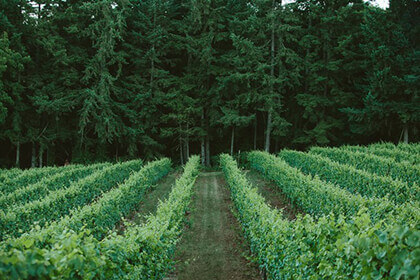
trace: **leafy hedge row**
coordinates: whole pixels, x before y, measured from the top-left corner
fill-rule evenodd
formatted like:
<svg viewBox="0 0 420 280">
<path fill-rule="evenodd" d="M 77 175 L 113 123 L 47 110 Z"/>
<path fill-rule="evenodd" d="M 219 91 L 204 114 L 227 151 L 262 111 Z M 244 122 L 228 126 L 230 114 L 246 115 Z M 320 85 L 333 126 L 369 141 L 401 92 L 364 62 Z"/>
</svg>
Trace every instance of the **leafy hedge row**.
<svg viewBox="0 0 420 280">
<path fill-rule="evenodd" d="M 102 239 L 108 231 L 114 227 L 117 222 L 131 211 L 135 209 L 138 204 L 143 198 L 146 191 L 155 183 L 169 172 L 171 168 L 171 161 L 166 158 L 156 161 L 150 162 L 139 171 L 130 176 L 120 187 L 113 189 L 106 193 L 96 202 L 78 209 L 73 210 L 70 214 L 65 216 L 58 221 L 55 221 L 43 228 L 34 228 L 29 232 L 25 233 L 17 239 L 13 239 L 3 242 L 0 249 L 5 251 L 15 249 L 22 250 L 28 244 L 39 247 L 50 248 L 55 245 L 48 242 L 55 235 L 59 235 L 70 230 L 77 232 L 81 229 L 88 229 L 93 236 L 98 239 Z"/>
<path fill-rule="evenodd" d="M 101 240 L 113 226 L 131 211 L 137 207 L 147 191 L 156 183 L 170 172 L 171 168 L 171 161 L 167 157 L 159 160 L 151 162 L 146 165 L 139 171 L 130 176 L 120 187 L 113 189 L 106 193 L 95 203 L 91 205 L 87 205 L 62 219 L 57 225 L 58 228 L 66 228 L 76 231 L 83 226 L 89 229 L 94 237 Z"/>
<path fill-rule="evenodd" d="M 347 189 L 352 192 L 356 192 L 369 197 L 387 197 L 391 200 L 398 203 L 403 203 L 407 201 L 420 201 L 420 189 L 415 185 L 410 187 L 406 182 L 397 181 L 387 176 L 383 176 L 357 169 L 350 165 L 338 163 L 320 155 L 306 153 L 290 150 L 283 150 L 278 155 L 290 165 L 299 169 L 307 174 L 317 175 L 322 179 L 339 185 Z"/>
<path fill-rule="evenodd" d="M 54 244 L 53 246 L 40 248 L 36 242 L 29 242 L 23 238 L 7 241 L 10 243 L 4 250 L 0 250 L 0 278 L 19 279 L 161 279 L 172 263 L 171 258 L 185 216 L 185 212 L 189 204 L 192 193 L 192 188 L 199 171 L 199 157 L 192 156 L 186 166 L 182 177 L 177 180 L 173 189 L 166 201 L 161 202 L 154 216 L 150 216 L 145 224 L 139 225 L 127 225 L 123 235 L 118 235 L 114 232 L 108 235 L 102 240 L 94 237 L 88 228 L 83 228 L 77 231 L 66 229 L 59 234 L 49 235 L 47 240 L 43 240 L 43 243 Z M 155 167 L 162 171 L 160 167 L 167 166 L 168 161 L 163 160 L 159 163 L 155 163 Z"/>
<path fill-rule="evenodd" d="M 344 163 L 352 165 L 359 169 L 365 170 L 369 172 L 384 176 L 391 176 L 393 179 L 405 181 L 410 185 L 416 184 L 420 186 L 420 165 L 413 165 L 407 162 L 395 162 L 394 160 L 370 154 L 353 151 L 337 148 L 328 148 L 312 147 L 310 153 L 320 154 L 340 163 Z"/>
<path fill-rule="evenodd" d="M 162 279 L 173 266 L 173 262 L 172 257 L 182 229 L 185 218 L 185 214 L 189 206 L 193 192 L 193 188 L 200 169 L 200 160 L 199 156 L 192 156 L 186 165 L 182 177 L 177 180 L 167 200 L 160 204 L 154 216 L 149 217 L 144 226 L 135 226 L 129 227 L 125 235 L 109 240 L 116 243 L 120 249 L 114 254 L 110 255 L 111 259 L 117 259 L 122 255 L 127 256 L 127 260 L 120 260 L 113 275 L 113 279 L 126 279 L 141 280 Z M 129 247 L 131 250 L 130 254 L 124 255 L 120 250 Z M 127 261 L 135 265 L 126 265 Z"/>
<path fill-rule="evenodd" d="M 0 172 L 0 187 L 4 181 L 7 180 L 11 180 L 15 178 L 20 175 L 23 171 L 22 169 L 14 168 L 12 169 L 2 169 Z"/>
<path fill-rule="evenodd" d="M 251 250 L 268 279 L 417 279 L 419 263 L 420 231 L 404 226 L 398 226 L 394 225 L 384 226 L 380 223 L 372 223 L 367 213 L 360 212 L 351 218 L 323 216 L 316 221 L 309 215 L 303 217 L 299 216 L 293 221 L 286 220 L 279 211 L 269 207 L 258 193 L 257 189 L 252 187 L 238 168 L 234 160 L 228 155 L 222 155 L 220 159 L 222 168 L 227 180 L 243 231 L 251 246 Z"/>
<path fill-rule="evenodd" d="M 0 208 L 5 209 L 13 205 L 19 205 L 27 203 L 41 198 L 47 195 L 51 191 L 68 188 L 67 187 L 71 184 L 76 181 L 91 174 L 96 171 L 100 170 L 110 165 L 109 163 L 102 163 L 81 167 L 77 166 L 72 169 L 69 169 L 60 173 L 45 178 L 35 183 L 22 188 L 20 188 L 15 191 L 0 197 Z"/>
<path fill-rule="evenodd" d="M 248 157 L 251 167 L 259 171 L 267 178 L 275 182 L 285 195 L 289 197 L 293 203 L 300 206 L 304 211 L 317 217 L 331 213 L 342 214 L 348 217 L 356 214 L 362 208 L 367 208 L 373 220 L 387 219 L 393 221 L 397 219 L 401 222 L 412 223 L 418 223 L 420 220 L 419 208 L 408 203 L 397 205 L 383 198 L 371 198 L 363 197 L 359 194 L 353 194 L 331 183 L 323 181 L 316 176 L 305 175 L 297 169 L 289 165 L 283 160 L 265 152 L 256 151 L 248 153 Z"/>
<path fill-rule="evenodd" d="M 6 176 L 0 184 L 0 194 L 6 194 L 34 183 L 37 182 L 46 177 L 49 176 L 72 169 L 79 165 L 69 165 L 62 167 L 52 167 L 34 168 L 23 171 L 17 175 Z"/>
<path fill-rule="evenodd" d="M 404 143 L 400 143 L 397 145 L 392 144 L 394 143 L 377 143 L 369 145 L 369 147 L 372 147 L 377 148 L 375 147 L 390 149 L 388 150 L 393 150 L 397 149 L 402 151 L 407 152 L 411 154 L 420 154 L 420 144 L 418 143 L 412 143 L 408 144 Z"/>
<path fill-rule="evenodd" d="M 348 150 L 361 152 L 365 153 L 372 154 L 379 156 L 384 157 L 388 159 L 394 160 L 397 162 L 408 162 L 412 164 L 419 164 L 420 162 L 420 154 L 416 153 L 410 153 L 403 150 L 397 148 L 391 149 L 388 148 L 371 146 L 372 147 L 360 146 L 342 146 L 341 149 L 345 149 Z"/>
<path fill-rule="evenodd" d="M 71 209 L 82 206 L 92 201 L 103 193 L 125 180 L 133 171 L 137 171 L 141 168 L 142 160 L 134 160 L 115 164 L 109 167 L 96 172 L 91 175 L 72 184 L 66 190 L 58 190 L 50 192 L 47 196 L 40 200 L 30 202 L 26 204 L 10 208 L 6 213 L 0 210 L 0 230 L 3 240 L 8 234 L 12 237 L 16 237 L 29 230 L 35 223 L 42 226 L 47 222 L 55 220 L 69 213 Z"/>
</svg>

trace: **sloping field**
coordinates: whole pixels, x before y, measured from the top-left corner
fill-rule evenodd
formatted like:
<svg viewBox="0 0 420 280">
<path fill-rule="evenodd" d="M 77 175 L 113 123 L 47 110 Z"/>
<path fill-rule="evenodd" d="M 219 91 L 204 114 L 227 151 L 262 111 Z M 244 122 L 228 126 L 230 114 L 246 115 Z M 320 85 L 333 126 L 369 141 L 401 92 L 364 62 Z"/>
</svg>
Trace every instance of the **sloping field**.
<svg viewBox="0 0 420 280">
<path fill-rule="evenodd" d="M 108 163 L 34 169 L 26 171 L 16 170 L 1 170 L 0 221 L 0 279 L 271 279 L 418 279 L 420 267 L 420 201 L 417 146 L 378 144 L 366 147 L 346 146 L 339 148 L 314 147 L 308 152 L 283 150 L 277 156 L 259 151 L 246 153 L 246 165 L 251 169 L 241 170 L 232 156 L 220 154 L 220 171 L 200 172 L 200 157 L 192 156 L 184 167 L 172 171 L 171 161 L 166 158 L 145 163 L 141 159 L 115 164 Z"/>
</svg>

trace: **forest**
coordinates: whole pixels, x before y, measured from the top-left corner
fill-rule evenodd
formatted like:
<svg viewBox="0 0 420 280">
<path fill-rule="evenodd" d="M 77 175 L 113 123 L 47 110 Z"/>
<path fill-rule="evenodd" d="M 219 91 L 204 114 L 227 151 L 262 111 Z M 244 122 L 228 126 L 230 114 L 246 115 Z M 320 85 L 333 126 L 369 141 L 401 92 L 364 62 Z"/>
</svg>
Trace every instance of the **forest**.
<svg viewBox="0 0 420 280">
<path fill-rule="evenodd" d="M 0 167 L 41 167 L 47 165 L 60 165 L 66 162 L 85 163 L 166 156 L 183 165 L 191 154 L 200 154 L 202 163 L 208 165 L 213 163 L 213 156 L 223 152 L 233 154 L 254 149 L 276 152 L 283 148 L 304 150 L 311 146 L 336 146 L 346 144 L 365 144 L 381 141 L 409 143 L 419 141 L 420 101 L 419 93 L 420 59 L 420 2 L 413 0 L 390 0 L 389 8 L 383 9 L 362 0 L 302 0 L 283 2 L 279 0 L 47 0 L 0 0 Z"/>
</svg>

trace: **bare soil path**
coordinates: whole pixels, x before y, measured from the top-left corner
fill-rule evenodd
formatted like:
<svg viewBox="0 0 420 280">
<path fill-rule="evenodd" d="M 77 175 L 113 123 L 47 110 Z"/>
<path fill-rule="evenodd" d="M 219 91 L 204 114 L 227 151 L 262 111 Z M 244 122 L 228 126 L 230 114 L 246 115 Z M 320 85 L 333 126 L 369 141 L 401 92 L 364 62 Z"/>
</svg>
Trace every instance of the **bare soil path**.
<svg viewBox="0 0 420 280">
<path fill-rule="evenodd" d="M 240 227 L 231 210 L 234 208 L 227 185 L 221 172 L 202 172 L 196 181 L 195 192 L 192 203 L 192 211 L 189 217 L 189 221 L 183 233 L 182 238 L 176 249 L 175 258 L 176 264 L 175 271 L 166 279 L 193 280 L 235 279 L 233 280 L 261 279 L 257 267 L 245 258 L 250 254 L 246 244 L 241 236 Z"/>
</svg>

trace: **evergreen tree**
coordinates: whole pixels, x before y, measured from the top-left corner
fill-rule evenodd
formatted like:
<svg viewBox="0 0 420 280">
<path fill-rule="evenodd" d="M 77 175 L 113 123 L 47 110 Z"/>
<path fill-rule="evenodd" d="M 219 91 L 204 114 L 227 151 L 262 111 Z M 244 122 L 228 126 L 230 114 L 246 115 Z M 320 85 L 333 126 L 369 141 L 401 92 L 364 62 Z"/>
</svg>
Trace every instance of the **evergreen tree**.
<svg viewBox="0 0 420 280">
<path fill-rule="evenodd" d="M 110 142 L 121 134 L 123 128 L 120 116 L 117 114 L 118 104 L 116 101 L 115 96 L 118 92 L 115 86 L 115 81 L 119 77 L 124 59 L 123 54 L 117 50 L 118 41 L 121 40 L 125 24 L 124 13 L 126 2 L 124 1 L 101 0 L 94 2 L 85 2 L 82 7 L 82 11 L 91 16 L 91 20 L 83 31 L 90 37 L 95 54 L 88 60 L 84 73 L 83 81 L 86 85 L 83 96 L 83 104 L 80 114 L 80 130 L 82 139 L 92 133 L 98 137 L 99 141 L 104 142 Z"/>
<path fill-rule="evenodd" d="M 305 121 L 302 125 L 300 136 L 296 136 L 295 143 L 316 144 L 340 143 L 340 135 L 346 134 L 346 124 L 342 115 L 338 109 L 352 103 L 352 97 L 357 90 L 357 84 L 360 70 L 359 65 L 363 58 L 360 49 L 356 48 L 359 41 L 360 26 L 362 19 L 364 5 L 362 1 L 335 0 L 331 1 L 299 1 L 298 5 L 301 9 L 305 28 L 305 37 L 302 43 L 306 50 L 304 54 L 305 67 L 304 74 L 305 83 L 302 92 L 296 96 L 297 103 L 303 108 L 303 117 Z"/>
<path fill-rule="evenodd" d="M 127 110 L 129 116 L 127 124 L 129 128 L 128 139 L 131 151 L 137 151 L 137 142 L 141 143 L 144 155 L 151 158 L 164 150 L 165 146 L 161 144 L 162 140 L 160 128 L 164 123 L 165 118 L 161 113 L 166 107 L 168 91 L 173 90 L 177 79 L 171 72 L 177 61 L 170 57 L 175 48 L 176 22 L 180 7 L 172 1 L 152 0 L 146 1 L 133 1 L 127 15 L 127 34 L 122 45 L 127 54 L 127 62 L 123 69 L 123 73 L 120 86 L 124 93 L 123 102 L 128 103 Z"/>
<path fill-rule="evenodd" d="M 419 136 L 418 125 L 420 112 L 418 91 L 419 71 L 419 6 L 415 0 L 390 1 L 390 9 L 384 10 L 373 6 L 363 0 L 299 0 L 295 1 L 269 0 L 238 1 L 234 0 L 34 0 L 0 1 L 0 145 L 5 148 L 0 151 L 1 165 L 41 166 L 48 164 L 62 163 L 67 159 L 75 161 L 105 160 L 132 157 L 153 158 L 164 154 L 185 163 L 191 153 L 201 153 L 203 164 L 210 165 L 211 156 L 221 152 L 262 148 L 275 153 L 281 147 L 307 148 L 312 145 L 337 145 L 347 143 L 366 143 L 379 140 L 416 141 Z"/>
<path fill-rule="evenodd" d="M 20 165 L 20 148 L 22 144 L 28 141 L 28 135 L 27 131 L 30 125 L 29 121 L 34 114 L 34 109 L 28 103 L 24 93 L 26 86 L 25 80 L 28 74 L 25 70 L 25 68 L 31 60 L 27 53 L 27 50 L 24 44 L 24 40 L 30 32 L 24 22 L 28 20 L 29 7 L 25 1 L 4 1 L 0 2 L 0 31 L 1 35 L 0 44 L 0 75 L 1 79 L 0 84 L 0 98 L 1 117 L 0 126 L 3 132 L 0 136 L 0 139 L 4 139 L 10 142 L 16 149 L 15 159 L 14 163 L 18 168 Z"/>
<path fill-rule="evenodd" d="M 368 83 L 361 97 L 362 103 L 357 107 L 343 109 L 349 116 L 353 124 L 352 128 L 355 133 L 366 135 L 379 135 L 384 138 L 391 137 L 395 139 L 403 137 L 406 143 L 409 139 L 409 128 L 415 128 L 420 119 L 420 102 L 417 87 L 420 73 L 419 62 L 418 38 L 420 34 L 418 24 L 419 7 L 412 1 L 391 1 L 390 9 L 386 11 L 372 6 L 366 10 L 366 22 L 363 26 L 364 41 L 363 48 L 369 61 L 366 66 Z"/>
</svg>

